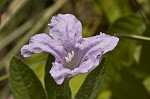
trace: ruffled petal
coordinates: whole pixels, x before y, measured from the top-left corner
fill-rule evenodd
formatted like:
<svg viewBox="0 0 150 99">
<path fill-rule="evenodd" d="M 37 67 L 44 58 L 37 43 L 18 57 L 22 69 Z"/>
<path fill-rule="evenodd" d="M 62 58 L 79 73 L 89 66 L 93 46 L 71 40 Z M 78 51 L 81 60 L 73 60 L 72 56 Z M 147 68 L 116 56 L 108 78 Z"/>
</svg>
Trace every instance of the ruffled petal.
<svg viewBox="0 0 150 99">
<path fill-rule="evenodd" d="M 51 76 L 53 77 L 56 83 L 60 85 L 61 84 L 63 83 L 64 79 L 68 77 L 68 76 L 72 74 L 72 71 L 70 69 L 66 68 L 64 68 L 63 64 L 60 64 L 56 62 L 54 63 L 53 64 L 53 65 L 50 71 Z"/>
<path fill-rule="evenodd" d="M 114 36 L 107 35 L 103 33 L 100 33 L 100 35 L 95 36 L 87 38 L 84 38 L 82 42 L 79 46 L 82 51 L 84 51 L 84 53 L 86 53 L 90 50 L 93 49 L 97 49 L 99 51 L 103 51 L 103 55 L 104 54 L 109 51 L 113 50 L 115 46 L 116 46 L 119 40 L 120 39 Z"/>
<path fill-rule="evenodd" d="M 77 70 L 79 72 L 80 70 L 80 73 L 84 73 L 88 72 L 92 70 L 98 66 L 100 61 L 102 58 L 103 54 L 104 54 L 109 51 L 113 50 L 114 48 L 117 44 L 119 40 L 120 39 L 114 36 L 110 36 L 102 33 L 101 34 L 93 37 L 85 38 L 83 40 L 80 46 L 79 46 L 82 51 L 82 53 L 84 53 L 82 60 L 80 63 L 80 65 Z"/>
<path fill-rule="evenodd" d="M 62 46 L 58 45 L 51 37 L 46 34 L 42 33 L 44 34 L 37 34 L 32 37 L 31 38 L 29 42 L 29 44 L 25 45 L 21 48 L 21 53 L 24 57 L 28 57 L 35 53 L 47 52 L 51 54 L 56 57 L 57 62 L 63 62 L 63 58 L 65 55 L 65 53 Z"/>
<path fill-rule="evenodd" d="M 53 16 L 51 20 L 51 23 L 49 25 L 51 29 L 50 28 L 50 33 L 49 33 L 52 38 L 57 41 L 60 45 L 64 46 L 64 48 L 68 51 L 70 51 L 73 47 L 75 44 L 76 43 L 80 42 L 80 41 L 82 38 L 82 26 L 80 22 L 74 15 L 70 14 L 58 14 L 57 16 Z"/>
<path fill-rule="evenodd" d="M 75 68 L 75 71 L 78 73 L 82 73 L 80 74 L 85 73 L 86 73 L 91 71 L 96 68 L 99 64 L 102 58 L 103 54 L 101 52 L 101 55 L 100 53 L 98 57 L 93 57 L 97 55 L 93 55 L 92 57 L 92 55 L 87 59 L 83 60 L 78 68 Z"/>
</svg>

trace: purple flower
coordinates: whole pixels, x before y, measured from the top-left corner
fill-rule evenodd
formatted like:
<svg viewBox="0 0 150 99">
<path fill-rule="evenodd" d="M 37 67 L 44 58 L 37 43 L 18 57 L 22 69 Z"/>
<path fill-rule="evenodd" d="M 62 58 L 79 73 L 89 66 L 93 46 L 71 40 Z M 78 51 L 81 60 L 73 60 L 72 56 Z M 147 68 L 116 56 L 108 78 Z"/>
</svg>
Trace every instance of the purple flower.
<svg viewBox="0 0 150 99">
<path fill-rule="evenodd" d="M 51 29 L 49 35 L 43 33 L 34 35 L 31 39 L 30 38 L 29 44 L 25 45 L 21 48 L 21 53 L 24 57 L 28 57 L 35 53 L 47 52 L 51 54 L 55 57 L 55 62 L 52 63 L 52 67 L 50 71 L 51 76 L 53 77 L 57 84 L 62 84 L 65 78 L 71 77 L 76 75 L 79 74 L 86 73 L 91 71 L 98 66 L 101 60 L 103 55 L 107 52 L 113 50 L 114 48 L 117 44 L 119 40 L 118 38 L 114 36 L 110 36 L 103 33 L 100 33 L 99 35 L 91 37 L 86 38 L 82 38 L 82 26 L 80 22 L 74 15 L 68 14 L 58 14 L 57 16 L 53 16 L 49 25 Z"/>
</svg>

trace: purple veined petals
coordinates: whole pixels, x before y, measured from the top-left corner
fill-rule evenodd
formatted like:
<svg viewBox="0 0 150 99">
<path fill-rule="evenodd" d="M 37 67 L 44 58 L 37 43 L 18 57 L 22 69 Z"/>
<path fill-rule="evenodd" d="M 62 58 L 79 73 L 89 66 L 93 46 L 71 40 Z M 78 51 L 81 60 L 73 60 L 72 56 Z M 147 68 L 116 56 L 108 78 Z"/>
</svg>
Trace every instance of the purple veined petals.
<svg viewBox="0 0 150 99">
<path fill-rule="evenodd" d="M 79 20 L 74 16 L 70 14 L 58 14 L 57 16 L 53 16 L 49 25 L 51 29 L 49 35 L 45 34 L 39 34 L 35 35 L 30 39 L 29 44 L 25 45 L 21 48 L 21 53 L 24 57 L 28 57 L 35 53 L 47 52 L 51 54 L 55 57 L 55 62 L 52 63 L 53 65 L 50 71 L 51 76 L 52 76 L 57 84 L 62 84 L 65 78 L 71 77 L 76 75 L 80 73 L 86 73 L 91 71 L 98 66 L 104 54 L 114 49 L 114 48 L 117 44 L 119 40 L 117 37 L 104 34 L 105 33 L 100 33 L 100 35 L 95 36 L 87 38 L 82 38 L 82 26 Z"/>
<path fill-rule="evenodd" d="M 107 35 L 103 33 L 100 33 L 100 35 L 98 35 L 91 37 L 87 38 L 83 38 L 83 40 L 81 44 L 79 45 L 80 49 L 84 51 L 86 54 L 87 52 L 88 51 L 92 48 L 97 46 L 101 52 L 102 51 L 103 51 L 103 55 L 104 54 L 109 51 L 113 50 L 114 48 L 117 44 L 119 40 L 120 39 L 114 36 Z"/>
<path fill-rule="evenodd" d="M 62 64 L 54 63 L 53 62 L 53 66 L 51 70 L 50 71 L 51 76 L 53 77 L 56 83 L 60 85 L 61 84 L 62 84 L 65 78 L 72 77 L 78 74 L 81 74 L 89 72 L 96 68 L 96 66 L 100 63 L 98 62 L 102 60 L 100 59 L 97 59 L 93 60 L 89 60 L 85 62 L 84 62 L 78 67 L 73 70 L 71 70 L 67 68 L 65 68 Z"/>
<path fill-rule="evenodd" d="M 50 33 L 49 33 L 53 39 L 61 45 L 65 47 L 64 48 L 68 51 L 70 51 L 75 44 L 75 43 L 79 42 L 82 38 L 82 26 L 80 22 L 76 17 L 71 14 L 58 14 L 57 16 L 53 16 L 51 20 L 51 23 L 49 25 L 51 29 L 50 28 Z"/>
<path fill-rule="evenodd" d="M 111 36 L 104 34 L 100 33 L 102 34 L 96 36 L 83 39 L 84 40 L 79 47 L 80 47 L 84 54 L 82 58 L 82 60 L 79 67 L 78 68 L 80 71 L 80 73 L 84 73 L 88 72 L 92 70 L 98 66 L 103 56 L 103 54 L 104 54 L 109 51 L 113 50 L 114 48 L 117 44 L 119 40 L 117 37 L 113 36 Z"/>
<path fill-rule="evenodd" d="M 41 53 L 42 51 L 42 49 L 38 47 L 36 46 L 38 45 L 29 44 L 31 45 L 24 45 L 21 49 L 21 54 L 25 57 L 30 57 L 32 54 L 37 53 Z"/>
<path fill-rule="evenodd" d="M 77 74 L 81 74 L 89 72 L 93 69 L 94 62 L 93 61 L 89 59 L 90 60 L 86 60 L 88 61 L 81 63 L 83 64 L 79 64 L 81 65 L 73 70 L 76 71 Z"/>
<path fill-rule="evenodd" d="M 56 62 L 54 62 L 52 67 L 50 71 L 51 76 L 53 77 L 56 83 L 60 85 L 61 84 L 63 83 L 64 79 L 68 77 L 68 76 L 72 74 L 71 70 L 67 68 L 63 68 L 65 67 L 63 65 Z"/>
<path fill-rule="evenodd" d="M 75 75 L 89 72 L 96 68 L 99 64 L 103 56 L 103 54 L 104 54 L 109 51 L 113 50 L 114 48 L 117 44 L 119 39 L 116 37 L 103 34 L 100 34 L 100 35 L 92 37 L 93 38 L 88 38 L 82 39 L 86 41 L 84 41 L 80 44 L 78 45 L 81 45 L 77 47 L 80 49 L 76 50 L 74 48 L 75 52 L 75 57 L 73 61 L 70 63 L 77 66 L 73 67 L 75 68 L 71 70 L 69 69 L 68 71 L 68 68 L 62 67 L 60 68 L 62 69 L 56 68 L 54 65 L 53 68 L 55 68 L 55 72 L 52 73 L 52 71 L 51 74 L 52 76 L 53 74 L 54 73 L 56 73 L 55 77 L 53 75 L 53 78 L 54 78 L 56 82 L 60 82 L 63 81 L 65 78 L 75 76 Z M 66 72 L 56 72 L 58 70 L 56 69 L 60 69 L 58 71 L 64 70 Z M 59 79 L 60 77 L 61 79 Z M 62 80 L 60 81 L 58 80 Z M 78 60 L 79 59 L 81 60 Z"/>
<path fill-rule="evenodd" d="M 21 48 L 21 53 L 24 57 L 28 57 L 35 53 L 47 52 L 53 54 L 51 55 L 55 56 L 56 60 L 60 62 L 64 61 L 61 59 L 64 57 L 64 53 L 65 53 L 62 46 L 59 46 L 51 37 L 46 34 L 42 33 L 43 34 L 37 34 L 32 37 L 31 38 L 29 42 L 29 44 L 25 45 Z"/>
<path fill-rule="evenodd" d="M 89 72 L 96 68 L 99 64 L 103 56 L 102 52 L 101 54 L 97 54 L 101 56 L 96 57 L 98 56 L 96 55 L 95 59 L 94 57 L 89 57 L 80 63 L 80 66 L 74 69 L 74 74 L 73 72 L 74 75 L 79 74 L 81 74 Z"/>
</svg>

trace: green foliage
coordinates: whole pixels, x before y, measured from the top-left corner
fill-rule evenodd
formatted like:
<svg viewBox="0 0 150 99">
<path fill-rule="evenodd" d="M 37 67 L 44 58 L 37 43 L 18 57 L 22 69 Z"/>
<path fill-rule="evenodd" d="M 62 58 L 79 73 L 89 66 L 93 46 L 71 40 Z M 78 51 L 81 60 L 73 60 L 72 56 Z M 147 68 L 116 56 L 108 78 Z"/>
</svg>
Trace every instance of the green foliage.
<svg viewBox="0 0 150 99">
<path fill-rule="evenodd" d="M 109 23 L 112 23 L 119 18 L 123 17 L 121 16 L 126 16 L 130 14 L 131 14 L 132 11 L 130 5 L 129 4 L 129 0 L 96 0 L 98 6 L 104 14 L 106 17 Z"/>
<path fill-rule="evenodd" d="M 148 92 L 145 88 L 144 85 L 143 85 L 141 80 L 136 77 L 135 76 L 135 75 L 131 73 L 128 69 L 129 68 L 124 68 L 119 72 L 120 76 L 119 74 L 118 79 L 116 79 L 112 82 L 110 83 L 110 87 L 112 91 L 113 94 L 112 99 L 150 99 L 150 96 Z"/>
<path fill-rule="evenodd" d="M 49 75 L 49 70 L 50 70 L 52 66 L 52 61 L 53 63 L 54 59 L 52 55 L 48 55 L 46 64 L 45 69 L 45 75 L 44 79 L 45 83 L 45 88 L 47 93 L 48 99 L 55 99 L 56 97 L 56 93 L 57 85 L 50 74 Z"/>
<path fill-rule="evenodd" d="M 137 43 L 136 41 L 120 38 L 120 40 L 118 46 L 116 50 L 111 57 L 113 57 L 113 59 L 110 59 L 109 63 L 107 64 L 111 66 L 113 66 L 111 65 L 116 66 L 120 68 L 120 65 L 127 66 L 127 67 L 131 65 L 134 59 L 134 55 L 135 51 L 138 46 L 137 47 Z M 117 20 L 109 27 L 108 32 L 109 33 L 113 33 L 113 34 L 117 33 L 118 35 L 123 33 L 127 35 L 132 33 L 133 34 L 140 35 L 144 32 L 146 27 L 145 28 L 145 24 L 141 21 L 139 17 L 133 15 L 131 16 L 120 18 Z M 120 62 L 117 62 L 118 61 Z"/>
<path fill-rule="evenodd" d="M 121 1 L 113 0 L 110 2 L 107 0 L 95 0 L 99 2 L 100 8 L 103 12 L 106 17 L 109 24 L 107 31 L 107 33 L 116 34 L 116 36 L 120 37 L 120 40 L 118 45 L 114 52 L 108 57 L 107 70 L 106 80 L 104 85 L 104 89 L 102 92 L 108 91 L 109 89 L 110 95 L 107 97 L 105 94 L 105 97 L 114 99 L 148 99 L 150 98 L 150 94 L 148 90 L 149 88 L 149 84 L 148 80 L 149 74 L 149 52 L 148 53 L 150 43 L 148 42 L 136 39 L 138 41 L 127 39 L 125 38 L 128 37 L 133 35 L 139 35 L 139 36 L 144 34 L 144 36 L 149 37 L 148 34 L 149 26 L 145 26 L 148 24 L 144 20 L 148 20 L 146 19 L 143 20 L 143 12 L 142 11 L 139 7 L 140 13 L 136 13 L 132 11 L 134 11 L 134 9 L 131 10 L 131 5 L 129 5 L 129 3 L 133 4 L 133 7 L 138 7 L 136 0 L 131 0 L 131 2 L 128 1 L 130 0 L 123 0 Z M 121 34 L 127 35 L 124 39 L 124 35 L 122 38 Z M 118 4 L 122 6 L 118 8 Z M 145 78 L 146 76 L 146 81 L 144 80 Z M 118 2 L 113 2 L 113 1 L 117 1 Z M 145 82 L 145 85 L 142 83 Z M 131 37 L 133 40 L 134 38 Z M 120 3 L 123 2 L 125 3 Z M 144 17 L 145 19 L 145 14 Z"/>
<path fill-rule="evenodd" d="M 75 99 L 96 99 L 98 96 L 104 79 L 105 68 L 104 70 L 105 66 L 105 58 L 103 58 L 100 65 L 98 67 L 88 74 L 88 75 L 80 88 L 75 97 Z"/>
<path fill-rule="evenodd" d="M 119 18 L 114 22 L 112 23 L 114 24 L 111 24 L 108 30 L 108 33 L 113 33 L 114 34 L 118 33 L 129 34 L 133 34 L 140 35 L 145 31 L 146 27 L 144 23 L 141 19 L 141 18 L 135 15 L 130 15 L 128 16 L 127 16 Z"/>
<path fill-rule="evenodd" d="M 12 89 L 15 99 L 34 99 L 32 98 L 39 99 L 46 99 L 46 95 L 41 83 L 32 70 L 24 63 L 18 59 L 14 57 L 13 57 L 11 62 L 10 69 L 10 81 Z"/>
<path fill-rule="evenodd" d="M 149 60 L 150 56 L 149 50 L 150 52 L 150 42 L 142 42 L 142 46 L 140 59 L 139 63 L 138 70 L 143 73 L 147 76 L 149 76 L 150 74 L 150 70 L 149 72 L 150 68 L 150 66 L 149 62 L 150 64 Z M 147 29 L 144 33 L 145 36 L 150 37 L 150 28 L 147 28 Z"/>
<path fill-rule="evenodd" d="M 67 97 L 62 95 L 59 95 L 59 97 L 58 95 L 56 99 L 71 99 Z"/>
</svg>

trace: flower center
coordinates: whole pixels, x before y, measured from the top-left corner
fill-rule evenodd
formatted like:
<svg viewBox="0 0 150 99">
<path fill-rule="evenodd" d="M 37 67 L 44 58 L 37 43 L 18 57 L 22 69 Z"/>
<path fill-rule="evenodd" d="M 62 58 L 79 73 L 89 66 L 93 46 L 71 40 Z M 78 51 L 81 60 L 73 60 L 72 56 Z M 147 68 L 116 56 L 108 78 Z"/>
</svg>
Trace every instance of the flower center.
<svg viewBox="0 0 150 99">
<path fill-rule="evenodd" d="M 72 53 L 68 53 L 68 54 L 65 58 L 65 59 L 67 63 L 71 61 L 73 59 L 74 55 L 74 51 L 70 52 Z"/>
</svg>

